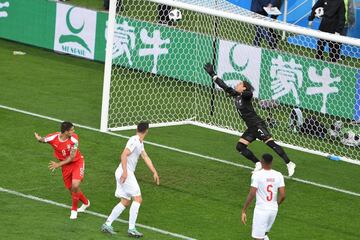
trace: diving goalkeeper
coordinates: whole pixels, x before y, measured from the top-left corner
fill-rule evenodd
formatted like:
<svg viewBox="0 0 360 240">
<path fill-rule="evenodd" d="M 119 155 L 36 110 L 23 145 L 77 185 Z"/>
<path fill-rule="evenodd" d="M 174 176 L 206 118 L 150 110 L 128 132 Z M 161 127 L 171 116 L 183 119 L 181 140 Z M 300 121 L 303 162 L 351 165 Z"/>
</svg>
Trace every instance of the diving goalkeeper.
<svg viewBox="0 0 360 240">
<path fill-rule="evenodd" d="M 255 163 L 255 167 L 254 172 L 262 169 L 262 166 L 258 158 L 246 147 L 257 138 L 261 140 L 272 149 L 283 159 L 287 166 L 289 176 L 294 175 L 296 164 L 290 161 L 287 155 L 284 151 L 282 147 L 277 144 L 272 137 L 270 132 L 267 128 L 265 121 L 257 115 L 252 104 L 253 93 L 254 89 L 250 83 L 246 81 L 241 81 L 236 85 L 234 89 L 226 85 L 215 73 L 213 64 L 207 63 L 204 67 L 205 71 L 209 74 L 214 82 L 226 92 L 229 96 L 234 98 L 234 103 L 240 116 L 245 122 L 247 128 L 239 140 L 236 146 L 237 150 L 248 159 Z"/>
</svg>

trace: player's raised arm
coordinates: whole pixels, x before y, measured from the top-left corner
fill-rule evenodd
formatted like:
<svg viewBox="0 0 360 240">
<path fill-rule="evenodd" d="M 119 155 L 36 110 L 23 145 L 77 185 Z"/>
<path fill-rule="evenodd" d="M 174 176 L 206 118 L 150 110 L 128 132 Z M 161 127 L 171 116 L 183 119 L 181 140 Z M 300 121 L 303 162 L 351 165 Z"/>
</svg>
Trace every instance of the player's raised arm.
<svg viewBox="0 0 360 240">
<path fill-rule="evenodd" d="M 224 83 L 222 79 L 217 76 L 214 70 L 214 66 L 212 64 L 208 63 L 206 65 L 205 63 L 204 69 L 210 76 L 215 83 L 227 93 L 231 96 L 236 96 L 241 94 L 239 93 L 232 88 L 228 86 Z"/>
<path fill-rule="evenodd" d="M 127 175 L 127 159 L 130 154 L 131 154 L 131 150 L 128 148 L 126 146 L 122 153 L 120 157 L 123 173 L 121 177 L 120 178 L 120 182 L 123 183 L 126 181 Z"/>
<path fill-rule="evenodd" d="M 141 155 L 146 164 L 150 170 L 153 174 L 154 181 L 155 181 L 158 186 L 160 183 L 160 179 L 156 170 L 151 160 L 147 154 L 145 150 L 144 149 L 141 153 Z"/>
<path fill-rule="evenodd" d="M 38 133 L 34 132 L 34 135 L 38 142 L 43 143 L 45 143 L 45 137 L 41 137 Z"/>
</svg>

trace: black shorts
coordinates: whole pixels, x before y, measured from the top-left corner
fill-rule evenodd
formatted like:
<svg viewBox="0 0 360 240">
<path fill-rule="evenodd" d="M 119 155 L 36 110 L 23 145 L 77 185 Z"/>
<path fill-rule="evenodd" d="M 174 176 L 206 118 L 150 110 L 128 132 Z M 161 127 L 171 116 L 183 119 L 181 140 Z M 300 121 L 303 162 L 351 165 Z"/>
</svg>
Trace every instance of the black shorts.
<svg viewBox="0 0 360 240">
<path fill-rule="evenodd" d="M 251 127 L 246 130 L 241 137 L 249 142 L 253 142 L 256 138 L 263 141 L 266 141 L 272 137 L 270 132 L 265 124 L 258 124 L 258 125 Z"/>
</svg>

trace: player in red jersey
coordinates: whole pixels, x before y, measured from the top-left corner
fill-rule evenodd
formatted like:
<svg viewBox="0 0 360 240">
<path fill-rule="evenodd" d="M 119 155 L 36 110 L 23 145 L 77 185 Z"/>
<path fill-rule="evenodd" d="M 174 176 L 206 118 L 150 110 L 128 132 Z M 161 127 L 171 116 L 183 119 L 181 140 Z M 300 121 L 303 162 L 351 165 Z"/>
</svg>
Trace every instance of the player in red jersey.
<svg viewBox="0 0 360 240">
<path fill-rule="evenodd" d="M 50 134 L 49 133 L 46 137 L 42 137 L 35 132 L 34 135 L 37 140 L 42 143 L 49 143 L 54 150 L 54 156 L 60 161 L 58 162 L 50 161 L 49 165 L 49 169 L 53 171 L 57 168 L 61 167 L 64 183 L 66 188 L 70 190 L 72 197 L 72 207 L 71 212 L 70 219 L 77 219 L 77 212 L 84 212 L 86 208 L 90 207 L 90 202 L 81 191 L 79 186 L 84 176 L 84 171 L 85 167 L 84 162 L 84 158 L 80 152 L 79 147 L 79 143 L 78 136 L 74 132 L 74 125 L 70 122 L 61 122 L 61 132 L 57 132 Z M 78 210 L 78 203 L 79 199 L 83 204 Z"/>
</svg>

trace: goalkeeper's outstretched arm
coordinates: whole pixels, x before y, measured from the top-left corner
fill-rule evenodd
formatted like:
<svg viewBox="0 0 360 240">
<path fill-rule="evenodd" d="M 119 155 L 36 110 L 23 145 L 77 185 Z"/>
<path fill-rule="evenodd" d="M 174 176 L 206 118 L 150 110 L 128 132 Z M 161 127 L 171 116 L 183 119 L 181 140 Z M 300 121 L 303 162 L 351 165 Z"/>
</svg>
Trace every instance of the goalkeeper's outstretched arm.
<svg viewBox="0 0 360 240">
<path fill-rule="evenodd" d="M 241 94 L 237 92 L 237 91 L 230 87 L 225 84 L 223 80 L 215 75 L 213 79 L 213 81 L 227 93 L 231 96 L 235 97 L 236 96 L 240 95 Z"/>
<path fill-rule="evenodd" d="M 239 93 L 232 88 L 226 85 L 222 79 L 217 76 L 214 70 L 214 66 L 212 64 L 208 63 L 206 65 L 205 63 L 204 69 L 210 76 L 215 83 L 220 87 L 227 93 L 231 96 L 237 96 L 241 94 Z"/>
</svg>

